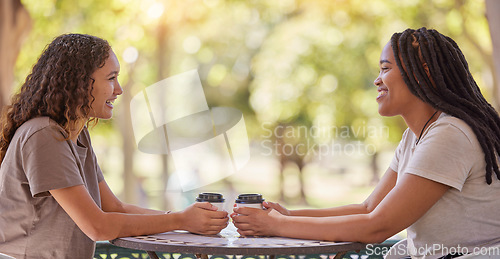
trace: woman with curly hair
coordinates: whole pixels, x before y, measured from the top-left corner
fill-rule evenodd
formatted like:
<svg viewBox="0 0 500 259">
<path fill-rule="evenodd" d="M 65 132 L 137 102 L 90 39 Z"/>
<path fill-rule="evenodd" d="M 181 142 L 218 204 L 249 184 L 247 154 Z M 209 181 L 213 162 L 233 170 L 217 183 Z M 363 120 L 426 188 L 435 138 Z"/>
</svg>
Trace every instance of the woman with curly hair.
<svg viewBox="0 0 500 259">
<path fill-rule="evenodd" d="M 0 252 L 19 258 L 92 258 L 96 240 L 110 240 L 118 237 L 150 234 L 179 229 L 187 230 L 195 233 L 216 234 L 227 225 L 228 215 L 208 203 L 195 203 L 183 211 L 170 213 L 142 208 L 119 201 L 106 184 L 92 148 L 87 127 L 88 122 L 112 118 L 113 102 L 123 92 L 117 79 L 120 68 L 117 58 L 107 41 L 93 36 L 78 34 L 66 34 L 58 37 L 46 47 L 18 94 L 13 97 L 12 105 L 5 108 L 2 116 L 0 135 Z"/>
<path fill-rule="evenodd" d="M 276 203 L 265 203 L 266 210 L 237 208 L 232 216 L 235 225 L 243 235 L 269 235 L 337 241 L 380 242 L 407 228 L 407 252 L 413 258 L 455 258 L 464 254 L 478 252 L 482 248 L 500 245 L 500 219 L 498 215 L 500 204 L 500 173 L 498 167 L 498 158 L 500 150 L 500 119 L 497 113 L 482 95 L 468 68 L 467 61 L 455 41 L 435 30 L 419 29 L 408 29 L 401 33 L 395 33 L 383 49 L 379 61 L 380 72 L 374 82 L 378 92 L 377 100 L 379 114 L 383 116 L 402 116 L 408 126 L 396 151 L 390 166 L 373 192 L 363 203 L 325 209 L 309 210 L 289 210 Z M 398 249 L 393 256 L 403 257 L 403 249 Z"/>
</svg>

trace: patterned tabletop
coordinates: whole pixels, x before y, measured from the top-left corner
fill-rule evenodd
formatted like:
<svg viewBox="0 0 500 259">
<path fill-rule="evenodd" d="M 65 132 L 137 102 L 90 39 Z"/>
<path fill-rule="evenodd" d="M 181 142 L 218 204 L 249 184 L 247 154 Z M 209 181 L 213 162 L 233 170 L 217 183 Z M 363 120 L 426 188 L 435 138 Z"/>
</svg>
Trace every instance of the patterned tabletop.
<svg viewBox="0 0 500 259">
<path fill-rule="evenodd" d="M 314 240 L 307 240 L 277 237 L 240 237 L 237 233 L 229 231 L 222 231 L 220 234 L 211 236 L 199 235 L 183 231 L 173 231 L 154 235 L 142 236 L 119 238 L 111 241 L 112 244 L 124 247 L 149 251 L 164 252 L 194 253 L 227 255 L 231 254 L 240 255 L 273 255 L 296 254 L 323 254 L 365 249 L 366 244 L 347 242 L 329 242 Z"/>
</svg>

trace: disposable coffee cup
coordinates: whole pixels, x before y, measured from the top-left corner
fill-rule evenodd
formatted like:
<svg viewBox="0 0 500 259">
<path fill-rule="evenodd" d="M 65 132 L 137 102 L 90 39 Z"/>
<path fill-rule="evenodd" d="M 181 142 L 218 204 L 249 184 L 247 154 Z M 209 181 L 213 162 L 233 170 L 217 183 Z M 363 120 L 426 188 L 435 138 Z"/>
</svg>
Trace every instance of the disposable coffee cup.
<svg viewBox="0 0 500 259">
<path fill-rule="evenodd" d="M 240 194 L 236 200 L 235 203 L 237 207 L 248 207 L 260 209 L 264 209 L 263 208 L 262 202 L 263 203 L 265 199 L 263 199 L 261 194 Z"/>
<path fill-rule="evenodd" d="M 208 202 L 217 207 L 219 212 L 224 210 L 224 203 L 225 199 L 224 199 L 222 194 L 216 193 L 200 193 L 196 199 L 196 202 Z"/>
</svg>

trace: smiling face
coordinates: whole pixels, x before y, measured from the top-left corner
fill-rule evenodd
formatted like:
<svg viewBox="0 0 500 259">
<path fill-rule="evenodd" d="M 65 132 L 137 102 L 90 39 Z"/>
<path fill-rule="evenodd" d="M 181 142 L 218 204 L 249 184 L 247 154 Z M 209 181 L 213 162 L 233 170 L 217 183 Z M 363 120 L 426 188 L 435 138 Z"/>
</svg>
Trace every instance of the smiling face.
<svg viewBox="0 0 500 259">
<path fill-rule="evenodd" d="M 104 66 L 95 70 L 91 77 L 95 80 L 91 94 L 95 99 L 91 105 L 90 117 L 93 117 L 103 119 L 108 119 L 112 117 L 113 104 L 119 94 L 120 96 L 123 91 L 117 79 L 120 70 L 120 66 L 116 56 L 112 50 L 110 50 L 108 59 L 105 62 Z"/>
<path fill-rule="evenodd" d="M 390 42 L 383 48 L 380 58 L 380 72 L 374 83 L 378 88 L 378 95 L 376 99 L 379 105 L 378 111 L 380 115 L 385 116 L 405 115 L 406 113 L 410 113 L 415 106 L 416 102 L 422 103 L 422 101 L 412 94 L 404 81 L 399 68 L 396 63 L 393 51 Z"/>
</svg>

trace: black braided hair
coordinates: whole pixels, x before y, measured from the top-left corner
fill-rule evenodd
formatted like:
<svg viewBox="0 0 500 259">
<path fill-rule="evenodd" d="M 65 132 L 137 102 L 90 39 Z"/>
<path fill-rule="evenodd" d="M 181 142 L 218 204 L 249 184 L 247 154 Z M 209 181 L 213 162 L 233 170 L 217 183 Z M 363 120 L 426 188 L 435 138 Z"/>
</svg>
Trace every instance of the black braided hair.
<svg viewBox="0 0 500 259">
<path fill-rule="evenodd" d="M 454 40 L 441 34 L 437 30 L 422 28 L 416 30 L 408 29 L 401 33 L 394 33 L 391 39 L 391 43 L 396 62 L 409 89 L 413 94 L 436 109 L 463 120 L 472 128 L 478 140 L 485 155 L 486 169 L 486 183 L 491 185 L 493 172 L 500 181 L 500 172 L 497 158 L 500 151 L 500 117 L 493 107 L 486 101 L 470 72 L 465 57 Z M 427 63 L 429 76 L 423 65 Z"/>
</svg>

